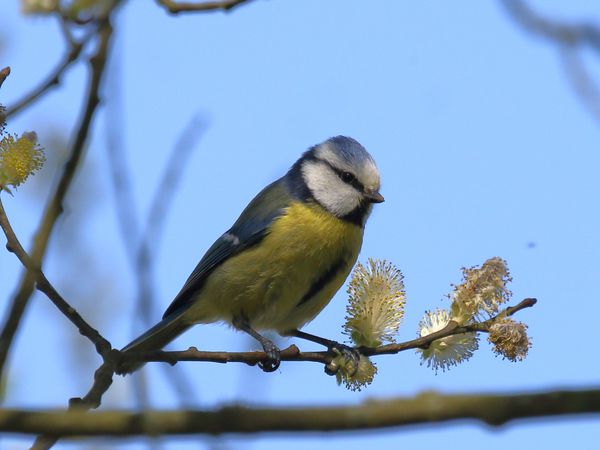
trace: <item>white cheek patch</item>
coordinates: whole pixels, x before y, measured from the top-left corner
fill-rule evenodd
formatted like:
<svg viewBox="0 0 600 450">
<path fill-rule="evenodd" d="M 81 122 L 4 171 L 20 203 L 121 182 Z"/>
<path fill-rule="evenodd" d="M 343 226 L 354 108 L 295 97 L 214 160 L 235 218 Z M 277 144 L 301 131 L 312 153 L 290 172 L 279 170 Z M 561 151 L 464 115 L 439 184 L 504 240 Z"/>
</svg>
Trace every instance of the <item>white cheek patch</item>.
<svg viewBox="0 0 600 450">
<path fill-rule="evenodd" d="M 339 217 L 343 217 L 351 212 L 361 204 L 362 194 L 352 187 L 341 180 L 326 163 L 311 161 L 307 161 L 302 168 L 304 179 L 309 189 L 316 200 L 331 213 Z"/>
</svg>

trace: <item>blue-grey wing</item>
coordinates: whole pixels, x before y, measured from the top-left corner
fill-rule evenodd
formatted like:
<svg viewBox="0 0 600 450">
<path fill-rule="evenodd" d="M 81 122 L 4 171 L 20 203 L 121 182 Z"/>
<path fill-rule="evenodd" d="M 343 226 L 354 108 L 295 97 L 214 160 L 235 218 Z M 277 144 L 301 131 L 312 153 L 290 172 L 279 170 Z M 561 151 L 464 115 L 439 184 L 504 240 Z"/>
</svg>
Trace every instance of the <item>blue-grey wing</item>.
<svg viewBox="0 0 600 450">
<path fill-rule="evenodd" d="M 272 222 L 283 213 L 285 209 L 290 203 L 291 197 L 284 179 L 279 179 L 265 188 L 249 203 L 233 226 L 212 245 L 200 261 L 164 314 L 163 318 L 187 308 L 200 291 L 206 279 L 213 270 L 229 258 L 260 242 L 268 233 Z"/>
</svg>

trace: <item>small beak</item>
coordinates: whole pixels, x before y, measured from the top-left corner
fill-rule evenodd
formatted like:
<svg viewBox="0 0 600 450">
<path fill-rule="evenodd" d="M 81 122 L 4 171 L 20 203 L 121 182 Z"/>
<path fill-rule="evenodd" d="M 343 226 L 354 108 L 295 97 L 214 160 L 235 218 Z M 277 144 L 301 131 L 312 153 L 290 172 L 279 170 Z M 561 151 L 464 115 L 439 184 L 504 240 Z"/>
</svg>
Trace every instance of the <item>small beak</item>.
<svg viewBox="0 0 600 450">
<path fill-rule="evenodd" d="M 385 201 L 384 197 L 380 194 L 378 190 L 369 190 L 364 192 L 364 196 L 369 202 L 374 203 L 381 203 Z"/>
</svg>

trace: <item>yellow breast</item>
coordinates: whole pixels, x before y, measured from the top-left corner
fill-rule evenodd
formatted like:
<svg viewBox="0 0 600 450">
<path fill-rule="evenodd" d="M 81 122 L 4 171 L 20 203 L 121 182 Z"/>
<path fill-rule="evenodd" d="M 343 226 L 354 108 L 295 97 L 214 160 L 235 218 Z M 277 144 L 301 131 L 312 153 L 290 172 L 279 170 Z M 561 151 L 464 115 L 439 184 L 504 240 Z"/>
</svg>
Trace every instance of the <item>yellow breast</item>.
<svg viewBox="0 0 600 450">
<path fill-rule="evenodd" d="M 300 327 L 315 317 L 331 299 L 344 282 L 356 260 L 362 244 L 363 229 L 351 223 L 338 219 L 316 204 L 296 202 L 289 206 L 281 217 L 275 220 L 265 238 L 256 245 L 227 260 L 210 274 L 198 297 L 186 315 L 191 322 L 203 323 L 221 320 L 231 322 L 234 317 L 245 317 L 256 329 L 273 329 L 282 332 Z"/>
</svg>

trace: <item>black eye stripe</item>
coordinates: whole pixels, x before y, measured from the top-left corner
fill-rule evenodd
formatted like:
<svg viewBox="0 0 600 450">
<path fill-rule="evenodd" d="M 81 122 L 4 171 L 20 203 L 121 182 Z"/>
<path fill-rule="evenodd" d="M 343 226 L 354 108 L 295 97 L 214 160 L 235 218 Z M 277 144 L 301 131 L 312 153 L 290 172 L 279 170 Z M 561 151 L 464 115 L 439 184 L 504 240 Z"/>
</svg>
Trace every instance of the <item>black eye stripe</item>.
<svg viewBox="0 0 600 450">
<path fill-rule="evenodd" d="M 324 163 L 331 168 L 332 171 L 345 183 L 350 185 L 360 192 L 365 193 L 364 186 L 352 173 L 345 171 L 339 169 L 334 166 L 328 161 L 324 159 L 316 157 L 313 153 L 308 155 L 305 155 L 304 160 L 309 161 L 321 162 Z M 348 181 L 344 180 L 343 174 L 346 172 L 352 175 L 352 179 Z"/>
<path fill-rule="evenodd" d="M 358 181 L 358 180 L 353 174 L 349 172 L 343 171 L 326 162 L 329 166 L 340 178 L 344 182 L 352 186 L 360 192 L 364 192 L 364 185 Z M 348 174 L 352 177 L 347 179 Z"/>
</svg>

